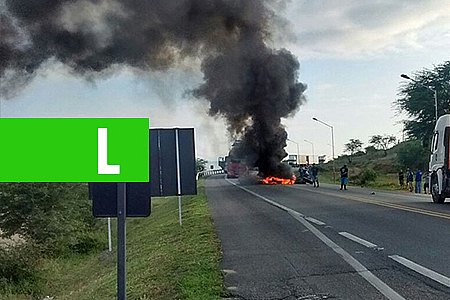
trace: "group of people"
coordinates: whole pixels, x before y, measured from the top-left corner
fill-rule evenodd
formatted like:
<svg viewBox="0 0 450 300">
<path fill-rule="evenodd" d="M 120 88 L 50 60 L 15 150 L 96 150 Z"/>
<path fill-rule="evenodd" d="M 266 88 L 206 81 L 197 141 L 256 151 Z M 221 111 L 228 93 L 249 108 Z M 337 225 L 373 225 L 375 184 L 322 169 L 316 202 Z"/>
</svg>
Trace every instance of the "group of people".
<svg viewBox="0 0 450 300">
<path fill-rule="evenodd" d="M 428 173 L 427 171 L 424 175 L 420 169 L 417 169 L 415 173 L 408 168 L 407 167 L 406 174 L 406 187 L 411 193 L 414 189 L 415 193 L 422 193 L 422 181 L 424 182 L 423 185 L 423 190 L 425 194 L 427 194 L 429 190 L 429 178 Z M 398 174 L 399 183 L 402 188 L 404 188 L 405 186 L 405 175 L 403 171 L 404 170 L 400 170 Z"/>
<path fill-rule="evenodd" d="M 316 164 L 312 164 L 309 168 L 303 167 L 302 166 L 299 170 L 301 176 L 305 176 L 308 172 L 311 179 L 313 186 L 317 188 L 319 187 L 319 170 Z M 340 190 L 347 190 L 348 180 L 348 170 L 347 165 L 344 165 L 344 166 L 340 168 Z"/>
<path fill-rule="evenodd" d="M 422 193 L 422 181 L 423 183 L 423 190 L 426 195 L 429 191 L 429 179 L 428 172 L 422 173 L 421 169 L 417 169 L 415 173 L 408 168 L 407 167 L 406 174 L 401 169 L 398 174 L 399 183 L 402 188 L 407 188 L 410 192 L 415 191 L 415 193 Z M 312 164 L 311 166 L 307 167 L 301 167 L 299 170 L 301 176 L 305 177 L 309 177 L 314 187 L 319 187 L 319 170 L 316 164 Z M 349 171 L 347 165 L 344 164 L 340 169 L 340 190 L 347 190 Z M 406 186 L 405 183 L 405 177 L 406 179 Z"/>
<path fill-rule="evenodd" d="M 319 182 L 318 178 L 319 170 L 316 164 L 314 163 L 310 166 L 304 166 L 299 168 L 299 172 L 301 177 L 305 178 L 309 178 L 314 186 L 318 188 L 319 186 Z"/>
</svg>

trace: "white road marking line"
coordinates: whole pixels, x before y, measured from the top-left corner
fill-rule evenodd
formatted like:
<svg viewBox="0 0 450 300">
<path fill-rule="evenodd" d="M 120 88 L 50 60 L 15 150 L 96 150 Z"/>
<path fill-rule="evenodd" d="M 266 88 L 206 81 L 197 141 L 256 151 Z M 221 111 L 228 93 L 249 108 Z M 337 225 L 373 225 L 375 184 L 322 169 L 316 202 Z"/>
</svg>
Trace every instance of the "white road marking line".
<svg viewBox="0 0 450 300">
<path fill-rule="evenodd" d="M 450 287 L 450 278 L 449 278 L 434 271 L 424 267 L 398 255 L 393 255 L 388 257 L 408 268 L 414 271 L 435 281 L 445 286 Z"/>
<path fill-rule="evenodd" d="M 273 201 L 258 194 L 248 189 L 233 182 L 228 179 L 225 179 L 226 181 L 239 188 L 261 199 L 276 207 L 280 208 L 282 210 L 287 211 L 291 211 L 291 209 L 278 203 Z M 299 214 L 298 212 L 297 214 Z"/>
<path fill-rule="evenodd" d="M 385 283 L 378 278 L 363 265 L 342 248 L 327 237 L 315 227 L 305 220 L 305 216 L 302 214 L 278 203 L 254 192 L 242 186 L 236 184 L 226 179 L 230 183 L 243 190 L 261 199 L 266 202 L 287 212 L 306 227 L 308 229 L 318 238 L 339 255 L 361 276 L 387 298 L 391 300 L 405 300 L 405 299 Z"/>
<path fill-rule="evenodd" d="M 305 217 L 305 219 L 312 223 L 316 224 L 317 225 L 322 226 L 326 225 L 325 223 L 321 221 L 311 217 Z"/>
<path fill-rule="evenodd" d="M 345 237 L 349 239 L 366 247 L 374 249 L 378 248 L 378 246 L 377 245 L 367 241 L 363 239 L 353 235 L 347 232 L 339 232 L 340 235 Z"/>
<path fill-rule="evenodd" d="M 377 277 L 371 272 L 363 265 L 342 248 L 332 241 L 316 228 L 304 219 L 294 216 L 296 219 L 306 227 L 323 242 L 335 252 L 341 256 L 354 270 L 388 299 L 393 300 L 406 300 L 402 296 Z"/>
</svg>

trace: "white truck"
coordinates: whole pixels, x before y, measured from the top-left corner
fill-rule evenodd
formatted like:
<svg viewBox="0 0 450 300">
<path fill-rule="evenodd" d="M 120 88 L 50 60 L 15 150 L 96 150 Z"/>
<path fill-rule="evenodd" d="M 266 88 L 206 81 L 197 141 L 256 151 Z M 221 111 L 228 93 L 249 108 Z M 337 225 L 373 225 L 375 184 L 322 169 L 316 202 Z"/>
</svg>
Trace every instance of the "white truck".
<svg viewBox="0 0 450 300">
<path fill-rule="evenodd" d="M 437 121 L 434 131 L 431 146 L 431 153 L 429 165 L 430 187 L 430 191 L 432 195 L 433 202 L 438 203 L 444 203 L 446 198 L 450 197 L 450 123 L 450 114 L 448 114 L 440 117 Z"/>
</svg>

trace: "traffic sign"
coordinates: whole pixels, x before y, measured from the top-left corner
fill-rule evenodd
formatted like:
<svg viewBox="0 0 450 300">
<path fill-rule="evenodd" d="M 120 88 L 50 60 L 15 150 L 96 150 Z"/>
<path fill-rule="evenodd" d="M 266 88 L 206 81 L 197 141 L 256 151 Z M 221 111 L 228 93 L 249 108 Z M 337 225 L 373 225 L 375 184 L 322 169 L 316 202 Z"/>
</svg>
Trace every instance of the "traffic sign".
<svg viewBox="0 0 450 300">
<path fill-rule="evenodd" d="M 170 196 L 193 195 L 197 194 L 195 155 L 194 128 L 180 128 L 162 129 L 158 129 L 150 129 L 149 136 L 150 160 L 150 181 L 145 183 L 126 183 L 126 190 L 127 202 L 126 207 L 127 217 L 144 217 L 150 215 L 150 196 Z M 93 213 L 95 217 L 117 217 L 117 183 L 89 183 L 90 198 L 93 199 Z"/>
<path fill-rule="evenodd" d="M 151 178 L 150 182 L 151 186 L 151 196 L 158 196 L 193 195 L 197 194 L 196 169 L 194 130 L 193 128 L 171 128 L 169 129 L 161 128 L 150 130 L 150 148 Z"/>
<path fill-rule="evenodd" d="M 93 215 L 96 217 L 116 217 L 118 212 L 117 209 L 117 195 L 118 183 L 89 183 L 90 199 L 93 199 Z M 126 183 L 126 217 L 146 217 L 150 215 L 151 192 L 149 182 L 145 183 Z"/>
</svg>

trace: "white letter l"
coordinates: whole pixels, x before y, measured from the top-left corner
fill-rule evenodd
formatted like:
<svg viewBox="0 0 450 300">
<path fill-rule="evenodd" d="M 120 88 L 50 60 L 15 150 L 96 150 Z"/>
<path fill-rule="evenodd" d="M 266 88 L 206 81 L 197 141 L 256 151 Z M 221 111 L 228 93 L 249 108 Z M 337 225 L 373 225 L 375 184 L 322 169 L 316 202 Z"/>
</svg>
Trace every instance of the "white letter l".
<svg viewBox="0 0 450 300">
<path fill-rule="evenodd" d="M 108 165 L 107 160 L 107 128 L 98 128 L 98 174 L 120 174 L 120 165 Z"/>
</svg>

